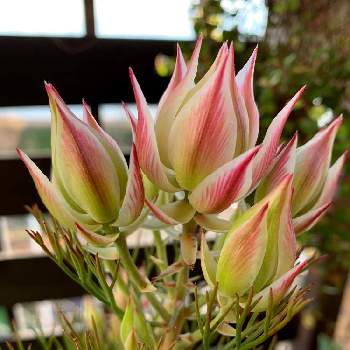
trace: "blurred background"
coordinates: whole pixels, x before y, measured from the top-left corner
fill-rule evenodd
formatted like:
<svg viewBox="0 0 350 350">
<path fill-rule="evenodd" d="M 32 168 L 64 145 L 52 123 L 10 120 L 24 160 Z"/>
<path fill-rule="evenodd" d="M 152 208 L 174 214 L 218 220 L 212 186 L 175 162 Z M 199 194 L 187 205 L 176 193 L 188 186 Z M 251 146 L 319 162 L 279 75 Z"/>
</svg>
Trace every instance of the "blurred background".
<svg viewBox="0 0 350 350">
<path fill-rule="evenodd" d="M 15 320 L 19 337 L 32 342 L 39 334 L 33 328 L 39 329 L 42 335 L 59 334 L 57 307 L 74 315 L 78 326 L 83 324 L 86 313 L 102 309 L 51 263 L 30 240 L 25 232 L 25 228 L 36 229 L 35 221 L 26 213 L 25 204 L 40 203 L 31 180 L 15 153 L 15 147 L 19 146 L 31 156 L 47 175 L 50 170 L 50 114 L 43 85 L 44 80 L 53 83 L 76 114 L 81 116 L 80 99 L 86 99 L 101 124 L 120 144 L 125 154 L 129 152 L 131 141 L 131 132 L 120 105 L 121 101 L 128 102 L 134 110 L 132 94 L 128 78 L 128 67 L 132 65 L 153 112 L 173 70 L 176 42 L 180 42 L 186 56 L 189 56 L 196 36 L 201 32 L 205 38 L 200 60 L 200 76 L 209 67 L 223 41 L 230 40 L 234 41 L 236 66 L 239 70 L 258 43 L 259 49 L 255 75 L 255 93 L 261 117 L 261 135 L 271 120 L 301 86 L 307 83 L 307 89 L 288 122 L 284 132 L 286 141 L 298 129 L 301 143 L 307 141 L 320 128 L 327 124 L 340 113 L 344 113 L 344 122 L 336 141 L 334 159 L 350 146 L 350 0 L 83 0 L 0 0 L 0 286 L 0 344 L 13 340 L 11 333 L 11 321 Z M 312 269 L 307 278 L 312 290 L 313 301 L 291 325 L 280 334 L 276 349 L 350 349 L 350 280 L 348 276 L 350 265 L 350 167 L 348 161 L 338 196 L 331 211 L 316 228 L 300 237 L 305 245 L 327 256 L 325 261 Z"/>
</svg>

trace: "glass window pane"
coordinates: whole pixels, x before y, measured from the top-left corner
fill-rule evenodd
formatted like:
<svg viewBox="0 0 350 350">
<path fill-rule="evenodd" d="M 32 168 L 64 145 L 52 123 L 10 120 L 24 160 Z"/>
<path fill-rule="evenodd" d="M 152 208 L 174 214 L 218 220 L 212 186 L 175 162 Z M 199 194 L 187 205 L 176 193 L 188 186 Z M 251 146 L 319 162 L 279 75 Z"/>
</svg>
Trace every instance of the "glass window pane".
<svg viewBox="0 0 350 350">
<path fill-rule="evenodd" d="M 40 226 L 31 214 L 26 215 L 20 215 L 4 216 L 0 216 L 0 258 L 16 257 L 20 257 L 22 255 L 27 255 L 31 253 L 41 253 L 41 249 L 28 235 L 25 230 L 27 229 L 40 231 Z"/>
<path fill-rule="evenodd" d="M 0 35 L 14 35 L 18 36 L 22 35 L 27 36 L 61 36 L 80 37 L 85 35 L 85 25 L 84 4 L 83 0 L 7 0 L 2 0 L 0 3 Z"/>
<path fill-rule="evenodd" d="M 103 37 L 126 38 L 143 38 L 189 40 L 194 39 L 194 32 L 190 17 L 191 0 L 129 0 L 125 1 L 105 0 L 95 0 L 95 24 L 97 36 Z"/>
<path fill-rule="evenodd" d="M 129 154 L 131 149 L 132 141 L 132 135 L 130 125 L 121 104 L 104 104 L 99 106 L 99 118 L 103 127 L 118 143 L 124 154 Z M 137 116 L 136 104 L 129 104 L 128 106 L 132 113 Z M 158 106 L 150 104 L 149 107 L 151 112 L 154 117 Z"/>
<path fill-rule="evenodd" d="M 251 36 L 261 38 L 265 35 L 267 25 L 268 15 L 268 9 L 265 3 L 265 0 L 252 0 L 248 1 L 240 0 L 235 1 L 227 0 L 222 0 L 221 5 L 228 15 L 226 17 L 223 22 L 223 29 L 230 30 L 236 27 L 240 33 L 245 36 Z M 235 16 L 231 16 L 230 14 L 235 14 Z"/>
<path fill-rule="evenodd" d="M 16 147 L 19 147 L 27 153 L 49 153 L 50 147 L 50 111 L 49 106 L 22 106 L 20 107 L 0 107 L 0 156 L 14 155 Z M 71 110 L 78 116 L 82 118 L 82 108 L 78 105 L 70 105 Z"/>
</svg>

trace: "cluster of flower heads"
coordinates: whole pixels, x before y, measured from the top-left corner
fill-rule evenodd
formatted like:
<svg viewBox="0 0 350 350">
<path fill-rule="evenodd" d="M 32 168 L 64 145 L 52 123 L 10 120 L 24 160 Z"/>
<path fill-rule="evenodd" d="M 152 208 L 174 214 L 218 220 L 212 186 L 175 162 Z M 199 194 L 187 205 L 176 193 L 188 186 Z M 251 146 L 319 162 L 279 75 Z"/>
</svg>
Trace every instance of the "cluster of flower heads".
<svg viewBox="0 0 350 350">
<path fill-rule="evenodd" d="M 224 43 L 210 69 L 199 81 L 195 81 L 201 42 L 200 38 L 187 65 L 178 46 L 175 69 L 169 84 L 160 100 L 155 120 L 151 114 L 145 98 L 132 70 L 130 76 L 138 113 L 136 119 L 124 104 L 133 132 L 133 144 L 128 167 L 117 143 L 97 124 L 87 105 L 83 103 L 84 117 L 81 121 L 69 109 L 51 84 L 46 84 L 52 115 L 51 139 L 52 165 L 51 181 L 46 177 L 22 151 L 17 151 L 30 172 L 43 202 L 52 215 L 67 229 L 76 229 L 89 245 L 107 258 L 111 247 L 119 234 L 126 234 L 141 226 L 152 214 L 153 220 L 169 226 L 194 222 L 205 229 L 223 233 L 225 237 L 221 245 L 217 260 L 211 252 L 203 235 L 201 245 L 201 261 L 204 277 L 210 286 L 218 285 L 222 301 L 235 295 L 245 295 L 251 288 L 262 297 L 257 307 L 265 308 L 271 287 L 276 302 L 283 298 L 297 275 L 305 268 L 306 262 L 297 264 L 297 250 L 296 235 L 310 229 L 330 207 L 345 158 L 345 153 L 331 166 L 331 155 L 336 134 L 342 122 L 342 117 L 337 118 L 305 144 L 298 147 L 298 133 L 285 145 L 280 142 L 283 127 L 304 89 L 300 89 L 272 121 L 261 144 L 256 145 L 259 131 L 259 113 L 254 99 L 253 77 L 257 48 L 243 68 L 235 75 L 233 46 Z M 218 215 L 236 203 L 236 211 L 228 220 Z M 118 234 L 106 234 L 104 228 L 110 226 L 116 227 Z"/>
</svg>

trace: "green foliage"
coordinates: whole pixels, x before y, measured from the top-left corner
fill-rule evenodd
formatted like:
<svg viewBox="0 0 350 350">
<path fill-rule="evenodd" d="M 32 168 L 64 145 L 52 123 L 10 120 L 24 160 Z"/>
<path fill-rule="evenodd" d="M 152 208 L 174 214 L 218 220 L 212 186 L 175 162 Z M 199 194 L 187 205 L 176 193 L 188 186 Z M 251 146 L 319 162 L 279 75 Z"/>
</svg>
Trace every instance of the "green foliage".
<svg viewBox="0 0 350 350">
<path fill-rule="evenodd" d="M 237 297 L 228 302 L 221 301 L 216 285 L 211 291 L 206 288 L 206 284 L 197 275 L 191 276 L 189 266 L 181 259 L 181 251 L 178 244 L 172 244 L 174 251 L 174 263 L 169 266 L 166 248 L 166 241 L 162 240 L 158 231 L 154 231 L 155 246 L 143 250 L 143 265 L 137 268 L 134 263 L 139 259 L 140 249 L 134 249 L 131 255 L 121 234 L 116 243 L 119 249 L 120 261 L 103 260 L 84 249 L 74 232 L 64 229 L 55 221 L 47 221 L 35 205 L 30 211 L 41 225 L 41 232 L 28 231 L 29 235 L 66 274 L 103 303 L 109 312 L 109 318 L 101 317 L 95 312 L 83 329 L 77 330 L 73 324 L 64 314 L 60 312 L 63 337 L 59 340 L 54 337 L 45 337 L 40 329 L 36 331 L 38 341 L 43 350 L 108 350 L 141 349 L 145 350 L 166 349 L 183 350 L 196 347 L 208 349 L 219 342 L 225 349 L 250 350 L 263 343 L 287 324 L 309 301 L 306 296 L 306 290 L 295 287 L 279 304 L 274 303 L 272 289 L 270 295 L 267 311 L 256 311 L 255 307 L 261 300 L 255 296 L 252 288 L 246 297 Z M 147 280 L 144 275 L 153 277 L 152 281 L 157 287 L 157 291 L 152 289 L 142 292 L 142 283 Z M 18 335 L 15 331 L 16 347 L 9 345 L 9 350 L 26 350 Z M 151 282 L 146 282 L 148 289 Z"/>
</svg>

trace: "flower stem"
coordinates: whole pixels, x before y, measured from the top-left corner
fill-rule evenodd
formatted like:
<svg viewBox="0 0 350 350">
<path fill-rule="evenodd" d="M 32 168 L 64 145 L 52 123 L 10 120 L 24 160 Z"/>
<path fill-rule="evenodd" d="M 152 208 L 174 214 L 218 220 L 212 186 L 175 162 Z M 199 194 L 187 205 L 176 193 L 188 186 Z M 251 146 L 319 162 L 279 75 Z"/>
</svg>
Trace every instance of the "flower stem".
<svg viewBox="0 0 350 350">
<path fill-rule="evenodd" d="M 121 234 L 118 239 L 116 243 L 118 248 L 120 259 L 125 269 L 129 275 L 132 281 L 136 286 L 136 287 L 142 291 L 148 290 L 146 289 L 150 287 L 150 282 L 140 273 L 131 256 L 126 242 L 125 235 Z M 144 294 L 145 296 L 153 307 L 157 311 L 164 321 L 170 321 L 170 315 L 157 298 L 152 292 L 145 292 Z"/>
</svg>

